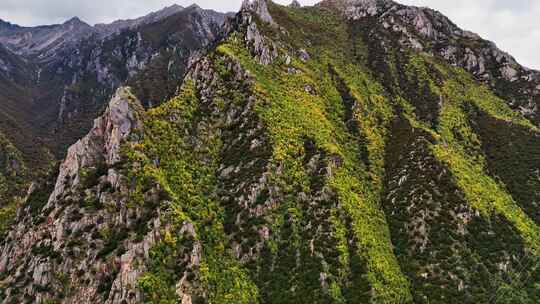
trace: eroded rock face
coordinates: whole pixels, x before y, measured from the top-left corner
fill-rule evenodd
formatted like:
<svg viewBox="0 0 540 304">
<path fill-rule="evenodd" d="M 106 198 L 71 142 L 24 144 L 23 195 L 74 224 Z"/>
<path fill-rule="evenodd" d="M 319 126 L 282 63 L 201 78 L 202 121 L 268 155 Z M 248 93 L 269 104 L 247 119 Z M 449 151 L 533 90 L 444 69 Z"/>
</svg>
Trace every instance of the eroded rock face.
<svg viewBox="0 0 540 304">
<path fill-rule="evenodd" d="M 276 43 L 261 33 L 257 20 L 258 19 L 272 26 L 278 26 L 276 24 L 270 15 L 266 0 L 255 0 L 253 1 L 245 0 L 243 4 L 240 12 L 235 18 L 225 25 L 225 33 L 240 29 L 245 33 L 244 40 L 251 46 L 251 50 L 253 54 L 257 59 L 260 64 L 267 65 L 271 63 L 279 56 Z"/>
<path fill-rule="evenodd" d="M 244 0 L 243 4 L 242 5 L 242 10 L 252 11 L 253 12 L 259 16 L 264 22 L 275 25 L 275 23 L 273 19 L 268 10 L 267 4 L 267 0 L 254 0 L 252 1 L 248 0 Z"/>
<path fill-rule="evenodd" d="M 256 23 L 252 22 L 247 26 L 246 40 L 253 44 L 253 51 L 258 57 L 260 63 L 266 65 L 270 64 L 278 55 L 275 45 L 270 41 L 265 38 L 259 31 Z"/>
<path fill-rule="evenodd" d="M 57 181 L 46 205 L 34 215 L 25 210 L 20 210 L 16 225 L 7 236 L 0 248 L 0 270 L 5 276 L 8 287 L 2 292 L 6 303 L 30 298 L 39 303 L 47 299 L 57 299 L 61 293 L 65 303 L 138 303 L 141 299 L 136 287 L 151 247 L 160 237 L 160 211 L 151 207 L 157 197 L 147 194 L 147 206 L 131 205 L 129 195 L 131 185 L 120 165 L 122 158 L 121 150 L 123 146 L 137 143 L 142 138 L 143 124 L 142 120 L 143 110 L 141 105 L 128 88 L 122 87 L 116 92 L 104 114 L 96 120 L 90 133 L 71 147 L 66 158 L 60 167 Z M 149 193 L 159 193 L 157 189 L 150 189 Z"/>
<path fill-rule="evenodd" d="M 54 191 L 49 201 L 50 202 L 54 201 L 58 195 L 65 191 L 65 180 L 72 180 L 71 186 L 75 187 L 81 182 L 81 178 L 80 174 L 82 169 L 95 167 L 99 165 L 104 165 L 111 167 L 120 161 L 120 149 L 123 142 L 130 139 L 137 139 L 142 129 L 142 123 L 139 116 L 142 111 L 142 106 L 138 100 L 134 97 L 129 88 L 122 87 L 117 90 L 104 114 L 94 121 L 94 126 L 89 134 L 69 148 L 67 155 L 63 163 L 61 164 L 59 177 Z"/>
</svg>

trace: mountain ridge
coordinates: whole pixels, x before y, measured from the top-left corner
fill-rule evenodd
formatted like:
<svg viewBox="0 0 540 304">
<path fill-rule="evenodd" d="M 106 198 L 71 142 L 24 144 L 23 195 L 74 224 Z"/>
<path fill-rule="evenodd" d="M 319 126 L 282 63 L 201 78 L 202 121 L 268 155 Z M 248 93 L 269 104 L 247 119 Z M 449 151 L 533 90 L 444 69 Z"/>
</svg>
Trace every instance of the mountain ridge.
<svg viewBox="0 0 540 304">
<path fill-rule="evenodd" d="M 192 58 L 177 93 L 168 100 L 146 109 L 130 88 L 119 88 L 102 116 L 96 120 L 90 133 L 70 148 L 56 175 L 31 190 L 0 242 L 0 296 L 12 301 L 99 303 L 413 303 L 536 303 L 540 297 L 540 216 L 538 209 L 540 182 L 540 132 L 534 116 L 513 104 L 499 89 L 501 84 L 516 83 L 526 87 L 522 68 L 512 65 L 504 54 L 463 31 L 456 33 L 455 27 L 433 12 L 374 0 L 345 1 L 354 5 L 333 11 L 320 5 L 312 7 L 282 6 L 266 0 L 246 1 L 238 14 L 224 23 L 223 33 L 204 52 Z M 503 73 L 507 67 L 516 69 L 518 81 Z M 516 99 L 531 97 L 521 90 L 512 94 Z M 378 2 L 393 8 L 380 11 Z"/>
<path fill-rule="evenodd" d="M 482 39 L 479 35 L 460 28 L 444 15 L 434 9 L 402 5 L 393 1 L 363 0 L 324 0 L 319 5 L 325 6 L 327 2 L 331 6 L 333 2 L 350 5 L 340 9 L 347 18 L 354 20 L 365 18 L 375 18 L 387 29 L 404 36 L 401 41 L 404 45 L 442 57 L 454 64 L 463 67 L 493 89 L 497 87 L 509 87 L 506 91 L 496 90 L 500 97 L 506 99 L 513 108 L 521 111 L 538 126 L 540 122 L 539 110 L 540 98 L 540 72 L 518 64 L 514 57 L 499 49 L 494 42 Z M 413 26 L 418 34 L 411 34 L 404 25 Z M 421 43 L 423 38 L 431 39 L 426 46 Z M 451 42 L 457 37 L 464 40 L 460 42 Z M 398 15 L 398 20 L 394 19 L 392 12 Z M 463 46 L 465 43 L 471 47 Z"/>
</svg>

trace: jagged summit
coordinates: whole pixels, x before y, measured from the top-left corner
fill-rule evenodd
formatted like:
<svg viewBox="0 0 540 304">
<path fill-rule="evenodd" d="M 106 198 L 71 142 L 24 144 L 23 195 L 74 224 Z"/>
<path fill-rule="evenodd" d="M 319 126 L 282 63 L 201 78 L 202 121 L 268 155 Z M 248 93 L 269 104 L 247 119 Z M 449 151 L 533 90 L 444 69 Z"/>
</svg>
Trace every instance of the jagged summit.
<svg viewBox="0 0 540 304">
<path fill-rule="evenodd" d="M 66 157 L 60 166 L 58 178 L 53 191 L 48 201 L 49 208 L 52 204 L 57 202 L 59 196 L 63 194 L 67 186 L 74 187 L 81 183 L 84 176 L 81 176 L 81 172 L 86 168 L 97 167 L 104 163 L 108 166 L 112 166 L 120 161 L 120 151 L 122 142 L 136 137 L 135 132 L 139 131 L 142 127 L 141 117 L 143 108 L 140 102 L 133 94 L 131 88 L 127 87 L 120 87 L 116 91 L 110 101 L 103 115 L 96 119 L 90 132 L 83 138 L 69 148 Z M 65 184 L 68 179 L 70 180 L 70 185 Z"/>
<path fill-rule="evenodd" d="M 184 10 L 185 8 L 177 4 L 172 5 L 162 9 L 134 19 L 118 20 L 108 24 L 96 24 L 95 27 L 106 35 L 110 35 L 121 31 L 130 28 L 134 28 L 146 24 L 150 24 L 171 16 L 176 14 Z"/>
<path fill-rule="evenodd" d="M 291 4 L 288 6 L 295 8 L 300 8 L 302 7 L 301 3 L 296 0 L 293 0 Z"/>
<path fill-rule="evenodd" d="M 76 16 L 64 22 L 64 24 L 82 24 L 87 25 L 87 23 L 81 20 L 79 17 Z"/>
<path fill-rule="evenodd" d="M 250 11 L 258 15 L 261 20 L 270 24 L 275 24 L 274 20 L 273 19 L 268 10 L 268 4 L 270 0 L 244 0 L 241 7 L 241 11 Z"/>
<path fill-rule="evenodd" d="M 88 31 L 94 31 L 93 27 L 87 23 L 81 20 L 79 17 L 76 16 L 66 21 L 62 24 L 64 27 L 67 26 L 69 27 L 69 30 L 74 32 L 77 31 L 87 30 Z"/>
</svg>

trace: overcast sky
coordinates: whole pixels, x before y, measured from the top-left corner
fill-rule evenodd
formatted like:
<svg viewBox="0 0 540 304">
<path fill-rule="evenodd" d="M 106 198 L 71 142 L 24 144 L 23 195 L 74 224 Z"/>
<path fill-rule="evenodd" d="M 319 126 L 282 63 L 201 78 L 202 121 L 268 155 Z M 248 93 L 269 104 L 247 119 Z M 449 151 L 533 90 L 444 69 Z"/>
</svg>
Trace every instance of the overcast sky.
<svg viewBox="0 0 540 304">
<path fill-rule="evenodd" d="M 455 23 L 464 28 L 475 32 L 486 38 L 495 42 L 499 47 L 515 56 L 520 63 L 531 68 L 540 69 L 540 0 L 397 0 L 398 2 L 420 6 L 426 6 L 439 10 L 451 18 Z M 195 2 L 205 8 L 210 8 L 220 11 L 236 11 L 240 7 L 242 0 L 0 0 L 0 18 L 21 25 L 35 25 L 60 23 L 76 15 L 90 24 L 109 22 L 118 19 L 133 18 L 175 3 L 186 6 Z M 301 4 L 308 5 L 315 4 L 318 0 L 300 0 Z M 285 5 L 289 0 L 274 0 Z"/>
</svg>

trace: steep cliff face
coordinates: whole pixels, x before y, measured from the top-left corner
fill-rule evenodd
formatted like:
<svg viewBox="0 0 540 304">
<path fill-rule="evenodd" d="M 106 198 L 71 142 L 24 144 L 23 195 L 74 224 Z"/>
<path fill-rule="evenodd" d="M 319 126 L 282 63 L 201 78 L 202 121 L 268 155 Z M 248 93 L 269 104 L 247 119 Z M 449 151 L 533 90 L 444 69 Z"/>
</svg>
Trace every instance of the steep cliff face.
<svg viewBox="0 0 540 304">
<path fill-rule="evenodd" d="M 5 279 L 7 274 L 14 274 L 3 281 L 2 295 L 4 299 L 28 299 L 39 302 L 60 297 L 67 303 L 82 303 L 109 302 L 120 303 L 122 299 L 129 298 L 133 301 L 139 299 L 135 293 L 129 293 L 136 284 L 137 275 L 141 270 L 131 272 L 130 266 L 145 256 L 156 232 L 140 232 L 138 243 L 127 241 L 129 229 L 133 230 L 139 216 L 156 211 L 138 206 L 128 208 L 126 198 L 123 194 L 129 187 L 129 180 L 118 170 L 122 145 L 142 141 L 142 106 L 128 88 L 120 88 L 116 92 L 103 116 L 95 120 L 90 133 L 70 148 L 64 161 L 60 166 L 56 184 L 47 192 L 48 185 L 31 189 L 28 198 L 17 214 L 16 224 L 8 234 L 4 236 L 0 264 L 0 271 Z M 109 256 L 121 242 L 125 243 L 119 253 Z"/>
<path fill-rule="evenodd" d="M 194 60 L 176 96 L 154 108 L 145 110 L 127 87 L 119 90 L 102 117 L 96 120 L 89 134 L 70 148 L 55 181 L 35 186 L 22 204 L 15 221 L 0 243 L 0 296 L 6 302 L 127 303 L 536 303 L 540 298 L 540 221 L 537 205 L 540 200 L 540 133 L 535 118 L 497 90 L 502 79 L 491 71 L 495 83 L 484 80 L 459 59 L 453 61 L 424 44 L 450 34 L 440 28 L 452 28 L 452 39 L 474 35 L 461 31 L 437 13 L 381 0 L 327 1 L 313 7 L 281 6 L 265 0 L 246 1 L 235 18 L 224 25 L 225 36 L 205 54 Z"/>
</svg>

